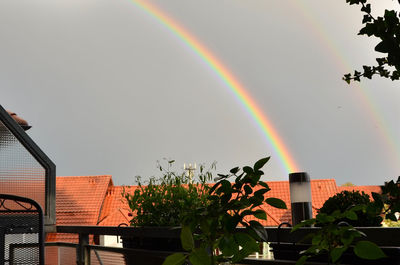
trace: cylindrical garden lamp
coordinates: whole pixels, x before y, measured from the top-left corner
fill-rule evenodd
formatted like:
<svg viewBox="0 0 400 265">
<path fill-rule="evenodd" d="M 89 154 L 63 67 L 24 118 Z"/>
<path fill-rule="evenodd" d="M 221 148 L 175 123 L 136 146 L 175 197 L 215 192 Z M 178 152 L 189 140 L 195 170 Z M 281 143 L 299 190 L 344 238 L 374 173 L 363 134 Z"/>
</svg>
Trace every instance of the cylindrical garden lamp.
<svg viewBox="0 0 400 265">
<path fill-rule="evenodd" d="M 312 207 L 310 178 L 306 172 L 298 172 L 289 174 L 290 196 L 291 200 L 292 222 L 293 226 L 299 223 L 303 220 L 312 218 Z"/>
</svg>

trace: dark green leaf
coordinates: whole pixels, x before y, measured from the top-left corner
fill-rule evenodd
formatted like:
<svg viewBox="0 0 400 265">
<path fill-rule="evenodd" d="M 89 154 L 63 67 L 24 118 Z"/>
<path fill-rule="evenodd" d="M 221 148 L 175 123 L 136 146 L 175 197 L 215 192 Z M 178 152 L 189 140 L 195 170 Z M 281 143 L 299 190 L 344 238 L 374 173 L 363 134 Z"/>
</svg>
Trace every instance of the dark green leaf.
<svg viewBox="0 0 400 265">
<path fill-rule="evenodd" d="M 254 210 L 253 214 L 256 218 L 264 220 L 267 220 L 267 215 L 265 211 L 260 209 L 259 209 L 255 211 Z"/>
<path fill-rule="evenodd" d="M 333 249 L 330 254 L 331 258 L 333 263 L 336 263 L 340 258 L 344 252 L 347 248 L 343 247 L 337 247 Z"/>
<path fill-rule="evenodd" d="M 234 167 L 236 168 L 232 168 L 230 171 L 230 173 L 235 174 L 241 169 L 238 167 Z"/>
<path fill-rule="evenodd" d="M 362 23 L 364 24 L 373 20 L 372 19 L 369 15 L 364 15 L 363 18 Z"/>
<path fill-rule="evenodd" d="M 268 204 L 276 208 L 281 209 L 287 209 L 287 207 L 284 201 L 280 199 L 276 198 L 268 198 L 264 201 Z"/>
<path fill-rule="evenodd" d="M 312 237 L 312 244 L 314 245 L 318 245 L 322 239 L 322 235 L 320 234 L 318 234 Z"/>
<path fill-rule="evenodd" d="M 240 251 L 232 257 L 232 262 L 234 263 L 238 262 L 253 253 L 259 251 L 259 247 L 258 244 L 255 239 L 252 238 L 252 237 L 245 233 L 237 233 L 233 236 L 237 242 L 241 247 Z"/>
<path fill-rule="evenodd" d="M 211 265 L 211 258 L 208 254 L 205 248 L 197 248 L 189 255 L 189 259 L 192 264 L 193 265 Z"/>
<path fill-rule="evenodd" d="M 370 4 L 366 4 L 368 5 L 362 6 L 361 11 L 366 13 L 370 13 L 371 12 L 371 8 Z"/>
<path fill-rule="evenodd" d="M 270 189 L 267 183 L 263 182 L 264 181 L 259 181 L 259 183 L 258 184 L 269 190 L 270 190 Z"/>
<path fill-rule="evenodd" d="M 357 214 L 353 211 L 348 211 L 344 214 L 346 214 L 346 218 L 350 219 L 351 220 L 356 220 L 358 219 Z"/>
<path fill-rule="evenodd" d="M 214 184 L 209 191 L 209 194 L 212 194 L 220 185 L 219 181 L 218 183 Z"/>
<path fill-rule="evenodd" d="M 239 232 L 239 233 L 234 234 L 234 238 L 236 241 L 241 247 L 251 251 L 252 252 L 254 252 L 259 251 L 259 247 L 257 242 L 250 236 L 248 234 Z"/>
<path fill-rule="evenodd" d="M 305 263 L 308 258 L 308 256 L 304 256 L 306 255 L 302 256 L 301 256 L 296 263 L 296 265 L 301 265 L 305 264 Z"/>
<path fill-rule="evenodd" d="M 331 223 L 335 221 L 335 218 L 324 213 L 319 213 L 318 215 L 317 213 L 316 219 L 317 223 L 321 223 L 322 224 L 327 223 Z"/>
<path fill-rule="evenodd" d="M 374 260 L 386 257 L 386 256 L 382 250 L 374 243 L 369 241 L 360 241 L 358 242 L 357 242 L 354 248 L 354 252 L 357 256 L 361 258 L 370 260 Z"/>
<path fill-rule="evenodd" d="M 255 192 L 254 191 L 254 196 L 260 196 L 264 197 L 262 196 L 269 191 L 269 189 L 263 188 L 264 189 L 260 189 Z"/>
<path fill-rule="evenodd" d="M 375 46 L 375 51 L 383 53 L 387 53 L 389 50 L 388 44 L 387 41 L 382 41 Z"/>
<path fill-rule="evenodd" d="M 258 222 L 253 220 L 251 220 L 250 222 L 249 220 L 250 227 L 257 235 L 262 241 L 267 242 L 268 238 L 267 232 L 266 232 L 264 227 Z"/>
<path fill-rule="evenodd" d="M 316 223 L 316 219 L 307 219 L 309 220 L 304 220 L 299 223 L 293 227 L 291 232 L 293 232 L 297 230 L 302 227 L 307 226 L 309 226 Z"/>
<path fill-rule="evenodd" d="M 253 215 L 253 211 L 252 211 L 248 209 L 247 209 L 243 211 L 242 211 L 240 215 L 242 217 L 244 217 L 248 215 Z"/>
<path fill-rule="evenodd" d="M 218 246 L 219 248 L 225 256 L 231 256 L 235 254 L 239 251 L 239 246 L 236 242 L 232 235 L 227 235 L 229 236 L 223 236 L 220 241 Z"/>
<path fill-rule="evenodd" d="M 248 174 L 253 174 L 254 172 L 252 168 L 248 166 L 244 166 L 246 167 L 243 167 L 243 171 Z"/>
<path fill-rule="evenodd" d="M 184 254 L 180 253 L 174 253 L 166 258 L 162 264 L 163 265 L 180 265 L 184 264 L 185 260 L 186 260 L 186 256 Z"/>
<path fill-rule="evenodd" d="M 254 171 L 256 171 L 260 169 L 269 161 L 270 157 L 265 157 L 267 158 L 263 158 L 257 161 L 254 165 Z"/>
<path fill-rule="evenodd" d="M 226 222 L 226 229 L 231 232 L 233 232 L 236 228 L 241 219 L 241 217 L 237 215 L 233 215 L 235 216 L 229 216 L 229 218 Z"/>
<path fill-rule="evenodd" d="M 251 194 L 253 192 L 252 188 L 248 185 L 246 185 L 245 184 L 244 189 L 246 196 L 247 194 Z"/>
<path fill-rule="evenodd" d="M 183 226 L 182 228 L 180 238 L 181 236 L 181 241 L 183 249 L 187 250 L 188 251 L 192 250 L 194 247 L 194 242 L 192 234 L 192 232 L 189 226 Z"/>
</svg>

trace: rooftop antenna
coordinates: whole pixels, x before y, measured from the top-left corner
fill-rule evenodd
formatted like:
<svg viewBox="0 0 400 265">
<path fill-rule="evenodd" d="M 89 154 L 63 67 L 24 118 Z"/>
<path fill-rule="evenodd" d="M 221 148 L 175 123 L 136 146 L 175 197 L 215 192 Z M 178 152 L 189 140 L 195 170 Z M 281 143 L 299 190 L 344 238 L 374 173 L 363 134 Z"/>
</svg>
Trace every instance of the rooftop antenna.
<svg viewBox="0 0 400 265">
<path fill-rule="evenodd" d="M 190 164 L 188 164 L 188 167 L 184 162 L 184 166 L 183 167 L 186 172 L 187 170 L 187 175 L 189 179 L 189 183 L 192 183 L 194 174 L 194 172 L 196 169 L 196 164 L 195 162 L 193 166 L 190 162 Z"/>
</svg>

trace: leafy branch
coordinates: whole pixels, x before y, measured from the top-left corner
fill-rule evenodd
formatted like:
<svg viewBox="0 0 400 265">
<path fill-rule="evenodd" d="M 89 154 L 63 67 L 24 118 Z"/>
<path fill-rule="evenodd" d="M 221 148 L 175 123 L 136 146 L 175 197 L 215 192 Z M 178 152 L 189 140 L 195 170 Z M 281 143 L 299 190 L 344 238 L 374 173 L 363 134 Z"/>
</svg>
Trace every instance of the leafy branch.
<svg viewBox="0 0 400 265">
<path fill-rule="evenodd" d="M 386 183 L 382 188 L 382 194 L 372 193 L 374 200 L 374 204 L 379 208 L 383 209 L 383 214 L 385 218 L 397 222 L 397 218 L 395 214 L 400 212 L 400 175 L 396 181 L 392 180 Z"/>
<path fill-rule="evenodd" d="M 349 83 L 352 81 L 360 81 L 361 77 L 371 79 L 375 74 L 385 78 L 390 78 L 392 81 L 400 79 L 400 25 L 399 14 L 394 10 L 385 10 L 383 17 L 373 17 L 371 10 L 371 5 L 365 0 L 346 0 L 346 3 L 360 5 L 361 5 L 361 10 L 364 14 L 362 22 L 365 26 L 359 31 L 358 35 L 365 35 L 369 37 L 373 36 L 381 40 L 375 47 L 376 52 L 387 54 L 383 57 L 376 58 L 377 65 L 371 66 L 364 65 L 363 70 L 359 71 L 355 70 L 353 74 L 349 73 L 344 75 L 343 80 Z M 398 1 L 400 5 L 400 0 L 398 0 Z"/>
<path fill-rule="evenodd" d="M 188 260 L 194 265 L 213 265 L 228 261 L 233 263 L 238 262 L 252 253 L 259 251 L 259 241 L 267 241 L 267 235 L 265 229 L 257 220 L 267 220 L 267 214 L 259 207 L 265 203 L 277 208 L 286 209 L 286 205 L 282 200 L 275 198 L 265 198 L 265 194 L 270 190 L 268 184 L 260 180 L 261 176 L 265 173 L 260 169 L 268 162 L 269 156 L 256 162 L 253 167 L 245 166 L 242 170 L 238 167 L 231 169 L 229 174 L 225 175 L 219 174 L 217 181 L 209 191 L 208 204 L 197 209 L 194 214 L 188 213 L 183 222 L 181 236 L 182 246 L 189 253 L 176 253 L 168 257 L 162 265 L 181 265 Z M 235 179 L 232 184 L 228 179 L 232 177 Z M 240 224 L 244 229 L 236 229 Z"/>
<path fill-rule="evenodd" d="M 342 222 L 338 223 L 338 220 L 348 219 L 351 220 L 357 220 L 357 212 L 364 209 L 365 205 L 358 205 L 346 211 L 342 212 L 338 210 L 329 215 L 324 213 L 319 213 L 315 218 L 304 221 L 292 228 L 292 232 L 297 230 L 301 227 L 313 225 L 322 227 L 317 232 L 308 234 L 303 240 L 311 240 L 311 246 L 306 250 L 301 253 L 302 255 L 295 265 L 302 265 L 310 258 L 316 256 L 325 255 L 328 262 L 328 264 L 339 264 L 344 253 L 353 245 L 353 252 L 359 257 L 363 259 L 378 259 L 386 257 L 382 250 L 377 245 L 370 241 L 362 240 L 355 242 L 357 238 L 365 237 L 366 235 L 347 223 Z"/>
</svg>

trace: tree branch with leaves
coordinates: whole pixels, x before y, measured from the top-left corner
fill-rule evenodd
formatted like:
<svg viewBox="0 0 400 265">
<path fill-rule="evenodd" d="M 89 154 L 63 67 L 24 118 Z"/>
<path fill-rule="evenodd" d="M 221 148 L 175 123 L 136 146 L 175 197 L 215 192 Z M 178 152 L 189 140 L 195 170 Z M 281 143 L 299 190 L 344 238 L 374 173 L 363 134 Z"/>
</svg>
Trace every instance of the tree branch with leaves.
<svg viewBox="0 0 400 265">
<path fill-rule="evenodd" d="M 373 36 L 379 39 L 379 43 L 375 47 L 375 51 L 381 53 L 385 54 L 385 56 L 376 58 L 377 64 L 372 66 L 364 65 L 362 70 L 359 71 L 355 70 L 353 74 L 349 73 L 344 75 L 343 79 L 348 83 L 352 81 L 360 81 L 362 77 L 370 79 L 375 75 L 376 75 L 386 78 L 390 78 L 392 81 L 400 79 L 400 27 L 399 12 L 392 10 L 385 10 L 384 15 L 376 17 L 372 16 L 371 5 L 367 0 L 347 0 L 345 1 L 351 5 L 361 5 L 361 10 L 364 14 L 362 22 L 363 26 L 357 35 L 365 35 L 369 37 Z M 398 0 L 398 1 L 400 5 L 400 0 Z"/>
</svg>

